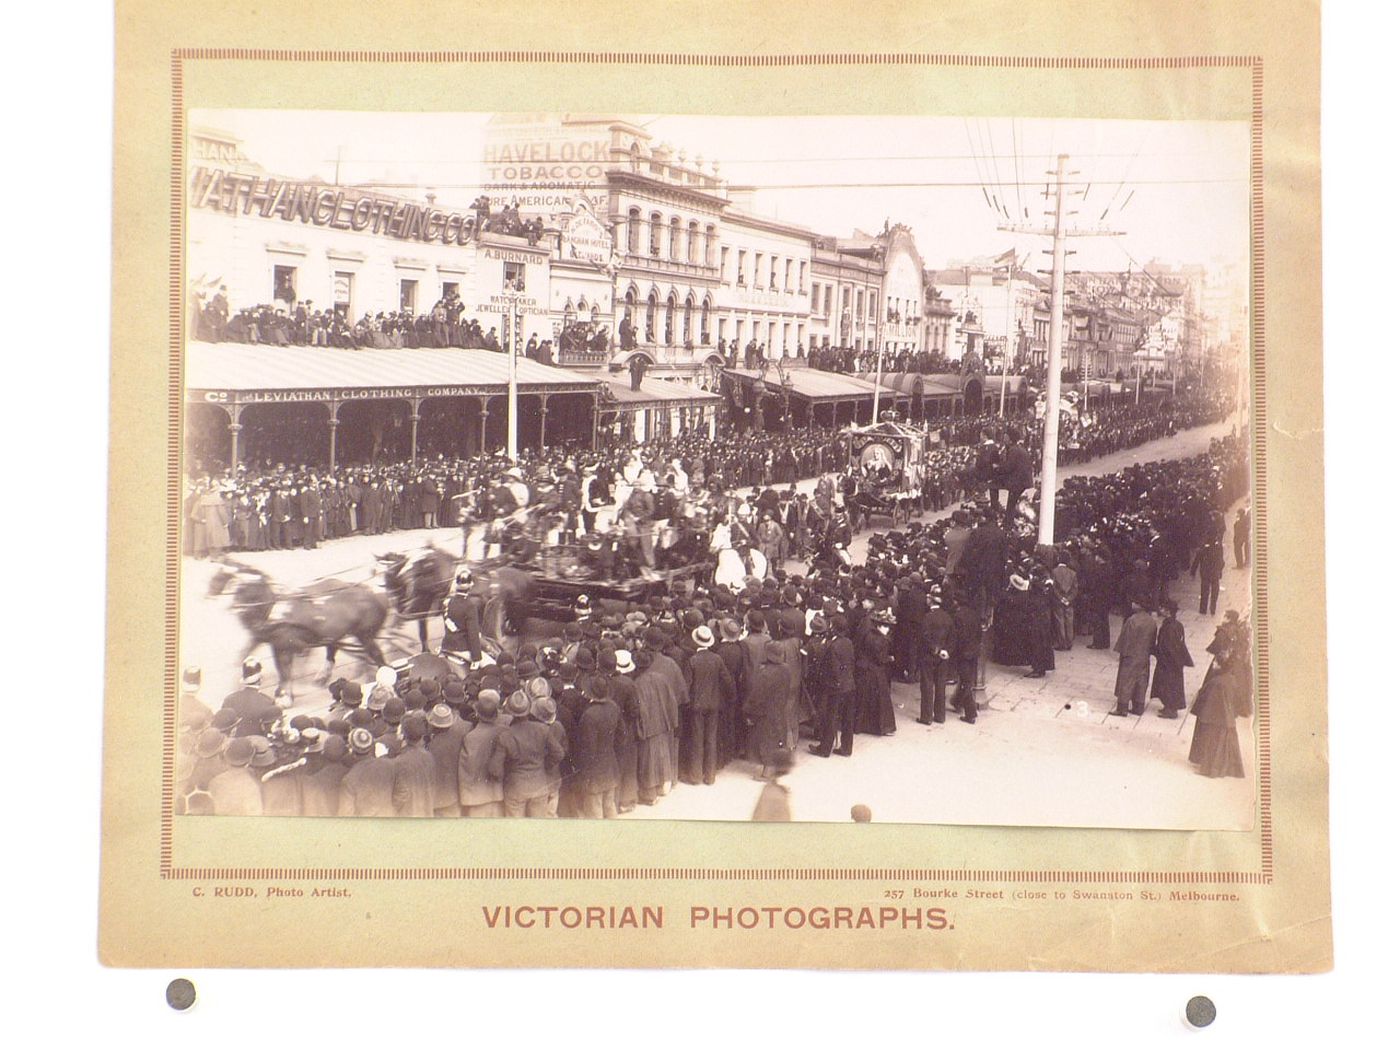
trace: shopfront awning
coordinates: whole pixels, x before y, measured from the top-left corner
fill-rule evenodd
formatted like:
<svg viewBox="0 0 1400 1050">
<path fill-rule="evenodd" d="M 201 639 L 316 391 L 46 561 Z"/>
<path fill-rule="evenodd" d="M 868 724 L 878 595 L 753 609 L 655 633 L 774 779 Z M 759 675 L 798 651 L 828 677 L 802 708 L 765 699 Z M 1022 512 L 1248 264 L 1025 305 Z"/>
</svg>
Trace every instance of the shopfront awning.
<svg viewBox="0 0 1400 1050">
<path fill-rule="evenodd" d="M 771 368 L 762 373 L 756 370 L 730 369 L 727 373 L 751 382 L 761 379 L 770 391 L 780 394 L 784 389 L 783 378 L 788 379 L 791 396 L 814 403 L 862 400 L 872 398 L 875 390 L 874 384 L 856 376 L 807 368 L 786 368 L 781 376 L 776 368 Z"/>
<path fill-rule="evenodd" d="M 883 389 L 893 391 L 898 399 L 918 400 L 924 396 L 924 376 L 917 372 L 881 373 L 879 379 Z M 857 377 L 873 384 L 876 378 L 876 372 L 858 372 Z"/>
<path fill-rule="evenodd" d="M 608 378 L 602 385 L 600 408 L 607 410 L 612 402 L 616 402 L 619 408 L 634 409 L 707 406 L 720 404 L 720 396 L 686 383 L 674 382 L 651 378 L 643 378 L 639 389 L 633 390 L 628 380 Z"/>
<path fill-rule="evenodd" d="M 320 402 L 365 399 L 505 395 L 509 361 L 506 354 L 479 349 L 348 349 L 191 341 L 186 347 L 184 366 L 187 401 L 226 404 L 270 402 Z M 517 357 L 517 386 L 521 393 L 596 393 L 599 387 L 596 378 Z"/>
</svg>

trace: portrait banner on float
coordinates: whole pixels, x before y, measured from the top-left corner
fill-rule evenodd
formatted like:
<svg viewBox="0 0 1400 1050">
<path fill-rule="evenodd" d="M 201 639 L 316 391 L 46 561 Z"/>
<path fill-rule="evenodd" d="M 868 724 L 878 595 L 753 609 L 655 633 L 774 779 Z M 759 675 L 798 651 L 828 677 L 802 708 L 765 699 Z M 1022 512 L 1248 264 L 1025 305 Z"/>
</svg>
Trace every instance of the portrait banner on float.
<svg viewBox="0 0 1400 1050">
<path fill-rule="evenodd" d="M 739 20 L 678 51 L 512 50 L 518 26 L 485 27 L 498 50 L 418 51 L 417 14 L 383 51 L 337 50 L 339 22 L 294 18 L 287 50 L 259 50 L 231 12 L 198 28 L 128 4 L 142 37 L 118 31 L 116 252 L 165 267 L 121 267 L 115 275 L 111 560 L 123 583 L 109 590 L 102 952 L 113 964 L 278 965 L 251 947 L 284 927 L 372 904 L 374 949 L 319 942 L 315 965 L 544 965 L 567 936 L 572 964 L 1307 971 L 1330 965 L 1323 649 L 1299 645 L 1291 595 L 1322 586 L 1320 448 L 1281 437 L 1319 427 L 1318 312 L 1315 13 L 1278 24 L 1107 18 L 1091 54 L 1051 21 L 1035 55 L 1002 37 L 989 1 L 962 55 L 821 44 L 746 56 Z M 473 951 L 433 942 L 405 884 L 450 883 Z M 158 959 L 133 932 L 157 910 L 171 931 Z M 1310 174 L 1302 187 L 1269 178 L 1282 159 Z M 1312 71 L 1311 79 L 1266 83 L 1274 62 Z M 1304 324 L 1276 325 L 1266 304 L 1287 299 Z"/>
</svg>

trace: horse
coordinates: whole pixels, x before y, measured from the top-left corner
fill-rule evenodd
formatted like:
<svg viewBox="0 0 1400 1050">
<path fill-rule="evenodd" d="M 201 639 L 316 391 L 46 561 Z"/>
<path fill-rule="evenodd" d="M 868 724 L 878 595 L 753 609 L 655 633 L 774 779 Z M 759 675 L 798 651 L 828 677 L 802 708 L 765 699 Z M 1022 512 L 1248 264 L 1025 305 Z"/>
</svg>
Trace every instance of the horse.
<svg viewBox="0 0 1400 1050">
<path fill-rule="evenodd" d="M 431 617 L 440 614 L 452 587 L 458 563 L 454 556 L 434 545 L 412 557 L 398 551 L 378 556 L 377 560 L 383 568 L 385 589 L 396 613 L 402 619 L 416 621 L 421 651 L 428 652 L 428 622 Z"/>
<path fill-rule="evenodd" d="M 365 584 L 331 580 L 318 581 L 291 595 L 279 595 L 266 572 L 226 559 L 209 582 L 208 597 L 221 596 L 232 582 L 236 615 L 250 635 L 250 642 L 243 656 L 244 661 L 261 644 L 267 644 L 272 650 L 279 680 L 275 696 L 290 695 L 294 658 L 312 647 L 326 647 L 326 663 L 318 682 L 321 686 L 329 681 L 337 650 L 348 636 L 357 640 L 377 666 L 386 663 L 376 639 L 389 614 L 389 599 Z"/>
</svg>

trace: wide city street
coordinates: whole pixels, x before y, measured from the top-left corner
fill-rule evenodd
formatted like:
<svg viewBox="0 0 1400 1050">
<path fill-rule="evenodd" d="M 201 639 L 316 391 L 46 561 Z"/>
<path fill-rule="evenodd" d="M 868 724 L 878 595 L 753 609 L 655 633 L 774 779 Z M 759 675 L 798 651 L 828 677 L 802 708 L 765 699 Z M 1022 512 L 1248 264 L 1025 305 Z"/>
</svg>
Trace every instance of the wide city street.
<svg viewBox="0 0 1400 1050">
<path fill-rule="evenodd" d="M 1110 718 L 1117 659 L 1111 651 L 1089 651 L 1082 636 L 1070 653 L 1056 653 L 1056 669 L 1044 679 L 1026 679 L 1021 669 L 988 664 L 984 705 L 976 725 L 966 725 L 951 712 L 946 724 L 918 725 L 918 687 L 894 683 L 897 733 L 884 737 L 858 735 L 854 757 L 817 758 L 800 748 L 796 768 L 786 777 L 795 820 L 845 821 L 855 803 L 869 806 L 876 821 L 1243 830 L 1253 827 L 1255 794 L 1252 720 L 1240 721 L 1247 779 L 1210 779 L 1197 774 L 1187 760 L 1194 719 L 1161 720 L 1155 701 L 1142 717 Z M 247 639 L 226 598 L 207 596 L 214 565 L 186 557 L 182 572 L 181 663 L 204 668 L 205 695 L 213 701 L 236 687 Z M 436 529 L 350 537 L 324 543 L 315 551 L 267 551 L 238 556 L 289 589 L 323 577 L 377 584 L 375 555 L 434 544 L 459 553 L 460 529 Z M 629 818 L 748 820 L 761 787 L 753 765 L 736 760 L 723 770 L 713 786 L 678 785 L 653 806 L 639 806 Z M 1227 424 L 1205 426 L 1061 470 L 1061 476 L 1111 473 L 1135 462 L 1193 456 L 1232 428 Z M 1185 678 L 1189 700 L 1210 662 L 1205 648 L 1220 617 L 1197 614 L 1196 580 L 1182 576 L 1173 588 L 1195 664 Z M 319 651 L 305 655 L 298 666 L 295 710 L 315 711 L 326 706 L 326 694 L 313 683 L 323 664 Z M 1230 563 L 1222 583 L 1218 614 L 1232 608 L 1249 616 L 1250 573 Z M 390 659 L 417 651 L 417 637 L 401 624 L 380 638 Z M 340 654 L 336 672 L 365 681 L 373 670 L 356 654 Z M 857 562 L 864 560 L 868 531 L 852 545 Z M 271 653 L 259 650 L 271 687 Z M 548 629 L 532 622 L 530 635 Z M 1111 619 L 1115 640 L 1119 617 Z"/>
</svg>

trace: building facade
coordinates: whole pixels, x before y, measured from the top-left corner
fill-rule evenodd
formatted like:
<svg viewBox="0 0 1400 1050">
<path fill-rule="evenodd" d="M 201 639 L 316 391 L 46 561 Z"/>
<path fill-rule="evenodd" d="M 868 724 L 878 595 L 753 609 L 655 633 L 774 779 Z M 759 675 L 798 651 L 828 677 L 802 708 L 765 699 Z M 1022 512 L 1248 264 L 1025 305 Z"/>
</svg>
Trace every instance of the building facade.
<svg viewBox="0 0 1400 1050">
<path fill-rule="evenodd" d="M 812 321 L 810 287 L 814 234 L 804 228 L 757 216 L 730 206 L 723 217 L 720 253 L 721 279 L 718 300 L 719 312 L 714 337 L 743 349 L 753 341 L 766 359 L 795 356 L 809 344 L 809 328 Z"/>
</svg>

